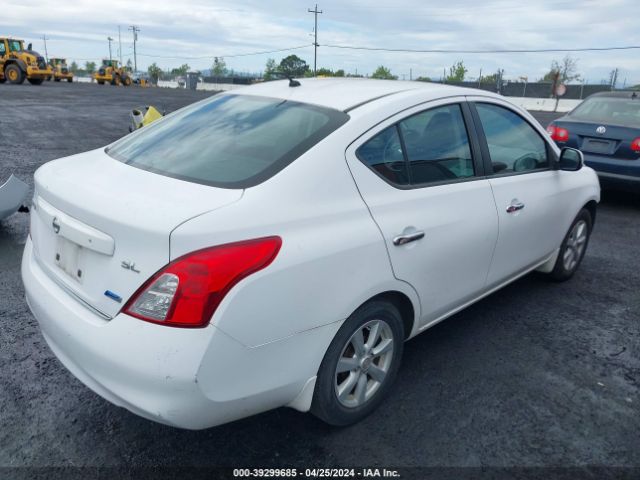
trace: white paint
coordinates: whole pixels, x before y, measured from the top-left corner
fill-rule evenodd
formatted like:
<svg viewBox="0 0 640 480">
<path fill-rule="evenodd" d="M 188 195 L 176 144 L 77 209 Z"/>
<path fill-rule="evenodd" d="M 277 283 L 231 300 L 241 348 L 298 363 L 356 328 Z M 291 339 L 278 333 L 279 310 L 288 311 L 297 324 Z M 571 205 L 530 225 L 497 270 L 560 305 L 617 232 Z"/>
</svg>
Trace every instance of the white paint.
<svg viewBox="0 0 640 480">
<path fill-rule="evenodd" d="M 567 113 L 577 107 L 583 100 L 571 99 L 560 99 L 557 104 L 557 109 L 556 106 L 556 100 L 549 98 L 538 98 L 516 97 L 504 97 L 507 101 L 529 111 L 539 111 Z"/>
<path fill-rule="evenodd" d="M 47 163 L 36 172 L 35 191 L 62 214 L 110 236 L 116 244 L 112 258 L 81 249 L 82 284 L 67 279 L 54 262 L 57 237 L 52 226 L 34 214 L 23 258 L 22 275 L 28 302 L 51 349 L 75 376 L 103 397 L 146 418 L 184 428 L 206 428 L 287 404 L 304 411 L 311 405 L 313 380 L 328 348 L 345 319 L 370 298 L 386 291 L 402 292 L 412 303 L 415 313 L 411 336 L 534 268 L 553 255 L 578 210 L 590 200 L 599 200 L 598 178 L 589 167 L 576 172 L 550 170 L 520 175 L 503 176 L 490 188 L 487 178 L 407 190 L 393 188 L 357 160 L 353 149 L 385 126 L 434 105 L 474 98 L 503 105 L 532 120 L 531 116 L 495 94 L 443 85 L 360 79 L 304 79 L 302 87 L 291 88 L 285 80 L 249 87 L 236 93 L 302 101 L 340 110 L 350 109 L 350 120 L 267 181 L 244 190 L 216 188 L 183 181 L 138 169 L 113 160 L 102 149 Z M 168 262 L 192 251 L 216 245 L 274 235 L 282 237 L 282 247 L 272 264 L 242 280 L 228 292 L 205 328 L 173 328 L 145 322 L 120 312 L 123 305 L 143 283 Z M 409 227 L 426 232 L 425 238 L 399 247 L 388 241 Z M 515 215 L 505 214 L 505 207 L 516 198 L 527 206 Z M 122 305 L 102 295 L 107 288 L 122 296 Z M 542 128 L 532 122 L 542 138 L 558 151 Z M 140 274 L 120 267 L 124 262 L 135 262 Z M 106 313 L 110 321 L 98 315 L 96 310 Z"/>
</svg>

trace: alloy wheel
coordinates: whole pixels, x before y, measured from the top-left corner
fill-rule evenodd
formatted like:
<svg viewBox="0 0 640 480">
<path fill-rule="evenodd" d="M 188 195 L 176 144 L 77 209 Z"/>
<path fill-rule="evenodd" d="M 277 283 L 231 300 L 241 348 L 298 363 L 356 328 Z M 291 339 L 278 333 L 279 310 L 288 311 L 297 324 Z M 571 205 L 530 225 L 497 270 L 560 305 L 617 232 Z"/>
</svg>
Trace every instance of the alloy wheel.
<svg viewBox="0 0 640 480">
<path fill-rule="evenodd" d="M 388 323 L 382 320 L 371 320 L 358 328 L 352 335 L 344 347 L 337 364 L 335 374 L 335 392 L 338 400 L 344 407 L 353 408 L 361 406 L 373 397 L 382 385 L 389 371 L 393 358 L 394 340 L 392 330 Z"/>
</svg>

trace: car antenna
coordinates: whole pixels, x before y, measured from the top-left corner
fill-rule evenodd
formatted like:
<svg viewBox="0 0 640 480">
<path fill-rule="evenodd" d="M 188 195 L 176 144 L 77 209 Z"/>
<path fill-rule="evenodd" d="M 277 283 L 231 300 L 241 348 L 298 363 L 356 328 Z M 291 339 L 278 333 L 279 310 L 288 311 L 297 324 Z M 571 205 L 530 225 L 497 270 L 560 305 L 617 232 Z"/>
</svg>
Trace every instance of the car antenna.
<svg viewBox="0 0 640 480">
<path fill-rule="evenodd" d="M 293 78 L 292 76 L 287 76 L 287 77 L 289 80 L 289 87 L 297 87 L 301 86 L 301 83 Z"/>
</svg>

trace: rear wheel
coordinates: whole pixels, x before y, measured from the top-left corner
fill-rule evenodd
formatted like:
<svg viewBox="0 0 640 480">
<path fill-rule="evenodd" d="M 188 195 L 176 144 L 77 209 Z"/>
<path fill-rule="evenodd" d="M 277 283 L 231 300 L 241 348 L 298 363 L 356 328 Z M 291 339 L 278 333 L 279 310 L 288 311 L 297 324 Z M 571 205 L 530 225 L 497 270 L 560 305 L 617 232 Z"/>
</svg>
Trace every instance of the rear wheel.
<svg viewBox="0 0 640 480">
<path fill-rule="evenodd" d="M 572 224 L 562 243 L 553 271 L 549 274 L 551 278 L 557 281 L 564 281 L 571 278 L 579 266 L 585 254 L 592 228 L 592 220 L 591 215 L 588 210 L 582 209 L 579 213 Z"/>
<path fill-rule="evenodd" d="M 15 84 L 21 84 L 25 81 L 25 76 L 23 72 L 17 64 L 11 64 L 5 67 L 5 77 L 10 83 Z"/>
<path fill-rule="evenodd" d="M 99 80 L 96 82 L 100 85 L 104 85 L 105 82 L 100 80 Z"/>
<path fill-rule="evenodd" d="M 123 79 L 123 84 L 126 86 L 130 86 L 132 82 L 130 76 L 129 78 L 128 76 Z"/>
<path fill-rule="evenodd" d="M 35 85 L 40 85 L 44 82 L 44 78 L 29 78 L 28 81 L 30 84 Z"/>
<path fill-rule="evenodd" d="M 72 78 L 68 78 L 67 81 L 68 83 L 72 83 Z"/>
<path fill-rule="evenodd" d="M 55 83 L 56 82 L 60 82 L 61 79 L 59 78 L 54 78 Z"/>
<path fill-rule="evenodd" d="M 404 332 L 402 319 L 398 310 L 393 304 L 382 301 L 373 301 L 362 306 L 347 319 L 340 329 L 326 352 L 318 373 L 311 410 L 313 414 L 331 425 L 342 426 L 354 423 L 364 418 L 379 406 L 390 389 L 397 374 L 403 352 Z"/>
</svg>

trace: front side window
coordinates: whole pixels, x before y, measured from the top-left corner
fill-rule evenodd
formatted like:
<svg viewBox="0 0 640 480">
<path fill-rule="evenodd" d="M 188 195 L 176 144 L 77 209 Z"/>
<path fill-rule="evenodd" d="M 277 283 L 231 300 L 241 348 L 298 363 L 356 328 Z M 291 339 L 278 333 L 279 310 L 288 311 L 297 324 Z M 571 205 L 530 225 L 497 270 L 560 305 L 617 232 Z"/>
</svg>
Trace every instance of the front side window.
<svg viewBox="0 0 640 480">
<path fill-rule="evenodd" d="M 231 94 L 216 96 L 183 109 L 130 135 L 115 143 L 106 150 L 109 155 L 127 164 L 163 175 L 203 184 L 227 188 L 247 188 L 258 184 L 274 175 L 346 122 L 349 118 L 347 114 L 336 110 L 280 99 Z"/>
<path fill-rule="evenodd" d="M 460 105 L 454 104 L 431 109 L 409 117 L 384 130 L 362 145 L 356 152 L 357 158 L 387 181 L 398 186 L 419 186 L 474 177 L 475 173 L 467 131 Z"/>
<path fill-rule="evenodd" d="M 476 107 L 487 142 L 494 174 L 519 173 L 547 169 L 549 165 L 546 143 L 534 128 L 526 121 L 516 113 L 506 108 L 492 104 L 478 103 Z"/>
<path fill-rule="evenodd" d="M 20 42 L 18 41 L 9 41 L 9 50 L 12 52 L 18 52 L 22 50 L 22 46 Z"/>
<path fill-rule="evenodd" d="M 3 41 L 0 41 L 0 55 L 4 55 L 6 53 L 6 49 L 5 44 Z"/>
</svg>

